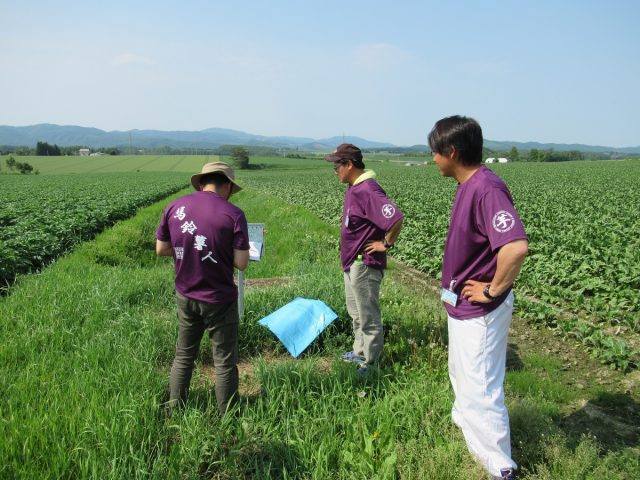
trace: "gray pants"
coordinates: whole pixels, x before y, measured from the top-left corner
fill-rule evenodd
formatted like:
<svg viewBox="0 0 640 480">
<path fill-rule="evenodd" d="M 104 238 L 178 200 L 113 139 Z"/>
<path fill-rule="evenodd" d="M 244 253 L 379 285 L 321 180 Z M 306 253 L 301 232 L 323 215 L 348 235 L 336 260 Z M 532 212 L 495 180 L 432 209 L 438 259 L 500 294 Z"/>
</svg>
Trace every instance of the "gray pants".
<svg viewBox="0 0 640 480">
<path fill-rule="evenodd" d="M 176 406 L 185 402 L 188 396 L 190 381 L 204 331 L 208 332 L 212 347 L 216 378 L 215 391 L 219 412 L 223 415 L 229 406 L 237 401 L 238 381 L 238 334 L 239 320 L 237 300 L 226 304 L 211 304 L 190 299 L 176 292 L 177 313 L 179 324 L 178 336 L 176 346 L 176 355 L 170 372 L 170 406 Z"/>
<path fill-rule="evenodd" d="M 384 334 L 380 311 L 379 300 L 380 287 L 384 272 L 367 266 L 361 263 L 354 263 L 348 272 L 344 272 L 345 292 L 348 313 L 352 318 L 354 335 L 353 352 L 357 355 L 364 357 L 367 364 L 372 364 L 378 360 L 382 352 Z"/>
</svg>

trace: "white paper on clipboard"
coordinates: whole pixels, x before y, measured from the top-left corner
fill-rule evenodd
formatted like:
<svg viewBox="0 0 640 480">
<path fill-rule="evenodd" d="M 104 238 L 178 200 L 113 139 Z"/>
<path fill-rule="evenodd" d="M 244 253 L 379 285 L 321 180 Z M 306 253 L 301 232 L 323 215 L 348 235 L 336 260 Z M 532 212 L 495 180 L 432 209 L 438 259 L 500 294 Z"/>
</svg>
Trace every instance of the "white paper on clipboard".
<svg viewBox="0 0 640 480">
<path fill-rule="evenodd" d="M 249 246 L 250 260 L 255 261 L 260 261 L 264 253 L 265 246 L 264 245 L 264 228 L 265 224 L 261 223 L 248 223 L 249 242 Z"/>
</svg>

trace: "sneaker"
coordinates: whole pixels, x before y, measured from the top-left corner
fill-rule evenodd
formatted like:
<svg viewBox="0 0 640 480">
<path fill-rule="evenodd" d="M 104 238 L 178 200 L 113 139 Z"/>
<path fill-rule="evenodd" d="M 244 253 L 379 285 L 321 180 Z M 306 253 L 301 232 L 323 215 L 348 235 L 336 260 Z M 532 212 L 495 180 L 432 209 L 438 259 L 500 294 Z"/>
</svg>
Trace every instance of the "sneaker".
<svg viewBox="0 0 640 480">
<path fill-rule="evenodd" d="M 500 476 L 494 476 L 493 478 L 496 480 L 514 480 L 517 478 L 516 475 L 516 469 L 512 468 L 509 468 L 505 469 L 501 469 L 500 472 Z"/>
<path fill-rule="evenodd" d="M 368 372 L 368 368 L 366 364 L 362 364 L 358 367 L 357 372 L 360 377 L 364 377 L 366 376 Z"/>
<path fill-rule="evenodd" d="M 344 353 L 341 357 L 343 361 L 347 362 L 356 363 L 363 363 L 365 362 L 365 358 L 355 354 L 353 351 L 352 351 Z"/>
</svg>

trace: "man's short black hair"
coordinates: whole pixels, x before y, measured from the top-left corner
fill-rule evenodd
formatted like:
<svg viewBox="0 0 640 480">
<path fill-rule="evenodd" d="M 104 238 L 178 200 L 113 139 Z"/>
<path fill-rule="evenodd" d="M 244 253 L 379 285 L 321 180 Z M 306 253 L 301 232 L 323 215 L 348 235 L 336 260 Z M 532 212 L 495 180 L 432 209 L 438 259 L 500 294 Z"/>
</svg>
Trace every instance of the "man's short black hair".
<svg viewBox="0 0 640 480">
<path fill-rule="evenodd" d="M 350 162 L 352 163 L 355 168 L 364 170 L 365 169 L 365 165 L 363 161 L 359 160 L 345 159 L 346 160 L 341 160 L 334 163 L 345 165 L 346 165 Z"/>
<path fill-rule="evenodd" d="M 229 178 L 225 175 L 221 173 L 212 173 L 203 175 L 199 180 L 199 184 L 203 186 L 207 185 L 212 184 L 216 187 L 221 187 L 231 182 Z"/>
<path fill-rule="evenodd" d="M 428 139 L 429 145 L 433 153 L 437 153 L 445 155 L 449 154 L 452 146 L 457 150 L 460 163 L 466 166 L 476 165 L 482 162 L 483 137 L 481 128 L 478 122 L 472 118 L 457 115 L 438 120 L 429 134 Z"/>
</svg>

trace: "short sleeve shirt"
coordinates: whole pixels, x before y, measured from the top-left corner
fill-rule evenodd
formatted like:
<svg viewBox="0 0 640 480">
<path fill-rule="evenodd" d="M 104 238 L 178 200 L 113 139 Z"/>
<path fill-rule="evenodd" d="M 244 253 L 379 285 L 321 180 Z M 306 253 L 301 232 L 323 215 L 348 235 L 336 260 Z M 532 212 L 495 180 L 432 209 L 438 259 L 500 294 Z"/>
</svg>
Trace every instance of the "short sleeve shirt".
<svg viewBox="0 0 640 480">
<path fill-rule="evenodd" d="M 370 240 L 383 240 L 386 232 L 399 220 L 405 217 L 397 206 L 388 199 L 385 192 L 375 180 L 369 179 L 361 183 L 351 186 L 346 190 L 341 223 L 341 259 L 343 270 L 348 271 L 358 256 L 362 255 L 364 265 L 381 270 L 386 268 L 387 258 L 386 252 L 376 252 L 369 254 L 364 253 L 365 243 Z"/>
<path fill-rule="evenodd" d="M 212 304 L 229 303 L 236 300 L 238 293 L 233 277 L 233 250 L 249 250 L 247 221 L 242 210 L 215 193 L 198 191 L 174 200 L 164 211 L 156 235 L 157 240 L 170 242 L 172 247 L 176 277 L 175 285 L 177 291 L 188 298 Z"/>
<path fill-rule="evenodd" d="M 445 303 L 445 307 L 451 317 L 462 320 L 483 316 L 498 307 L 508 295 L 510 290 L 505 291 L 498 299 L 488 304 L 470 303 L 460 295 L 465 282 L 471 280 L 490 282 L 495 275 L 497 264 L 497 253 L 500 247 L 517 240 L 526 240 L 527 236 L 514 206 L 510 192 L 502 180 L 487 167 L 482 166 L 469 179 L 458 187 L 452 209 L 448 233 L 445 245 L 442 275 L 442 287 L 453 290 L 459 297 L 455 307 Z"/>
</svg>

